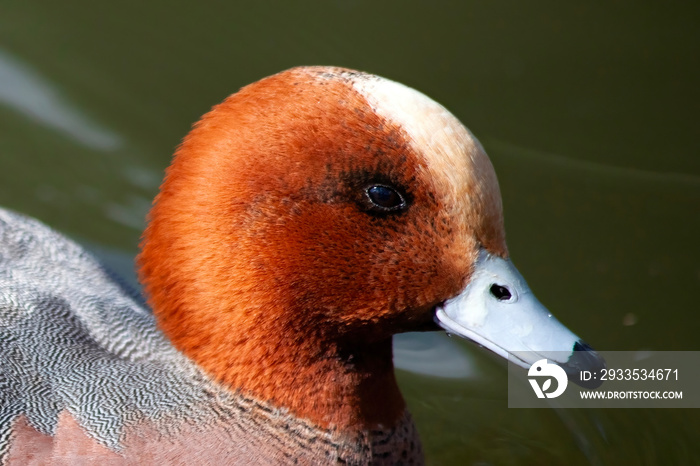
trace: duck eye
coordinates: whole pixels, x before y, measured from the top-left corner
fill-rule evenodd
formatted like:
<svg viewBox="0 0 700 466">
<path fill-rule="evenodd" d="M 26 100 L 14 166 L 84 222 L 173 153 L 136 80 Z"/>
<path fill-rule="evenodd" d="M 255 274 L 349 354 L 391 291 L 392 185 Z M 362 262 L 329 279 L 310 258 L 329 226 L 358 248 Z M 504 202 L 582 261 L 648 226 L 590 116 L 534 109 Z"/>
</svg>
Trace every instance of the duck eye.
<svg viewBox="0 0 700 466">
<path fill-rule="evenodd" d="M 406 201 L 399 191 L 391 187 L 383 185 L 372 185 L 366 189 L 366 194 L 373 206 L 382 211 L 395 211 L 403 209 L 406 205 Z"/>
<path fill-rule="evenodd" d="M 504 301 L 509 300 L 512 296 L 508 288 L 497 284 L 493 284 L 490 288 L 490 292 L 494 297 L 500 301 Z"/>
</svg>

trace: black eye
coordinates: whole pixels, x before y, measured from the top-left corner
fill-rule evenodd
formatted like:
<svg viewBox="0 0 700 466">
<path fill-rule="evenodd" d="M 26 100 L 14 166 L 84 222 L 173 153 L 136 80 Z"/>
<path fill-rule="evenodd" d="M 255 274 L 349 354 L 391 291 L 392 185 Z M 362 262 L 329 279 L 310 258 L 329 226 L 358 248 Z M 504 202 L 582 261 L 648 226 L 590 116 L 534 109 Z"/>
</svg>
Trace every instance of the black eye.
<svg viewBox="0 0 700 466">
<path fill-rule="evenodd" d="M 512 296 L 510 292 L 506 287 L 495 284 L 493 284 L 490 289 L 491 294 L 499 300 L 504 301 L 509 300 Z"/>
<path fill-rule="evenodd" d="M 396 189 L 392 187 L 384 185 L 372 185 L 366 189 L 366 194 L 373 206 L 379 210 L 387 212 L 400 210 L 406 207 L 406 201 L 400 192 Z"/>
</svg>

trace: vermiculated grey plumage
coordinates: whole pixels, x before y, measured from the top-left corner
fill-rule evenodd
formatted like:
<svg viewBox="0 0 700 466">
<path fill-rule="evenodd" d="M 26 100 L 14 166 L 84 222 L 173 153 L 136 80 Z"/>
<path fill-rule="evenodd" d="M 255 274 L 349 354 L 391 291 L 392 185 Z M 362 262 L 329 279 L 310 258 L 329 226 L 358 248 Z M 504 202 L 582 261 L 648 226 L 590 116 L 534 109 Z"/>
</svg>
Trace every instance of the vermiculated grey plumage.
<svg viewBox="0 0 700 466">
<path fill-rule="evenodd" d="M 60 412 L 68 412 L 90 437 L 114 451 L 121 452 L 125 431 L 146 421 L 151 422 L 166 436 L 184 426 L 223 425 L 227 435 L 254 440 L 262 451 L 275 451 L 278 442 L 280 452 L 292 451 L 299 457 L 335 459 L 343 457 L 359 464 L 376 455 L 390 459 L 391 438 L 413 434 L 396 430 L 340 443 L 333 433 L 320 430 L 280 410 L 221 387 L 173 347 L 157 327 L 154 317 L 137 294 L 130 291 L 90 254 L 78 245 L 34 219 L 0 208 L 0 464 L 5 462 L 10 449 L 13 423 L 23 414 L 33 428 L 46 435 L 55 435 Z M 255 458 L 255 451 L 245 453 L 245 458 Z M 278 434 L 283 431 L 290 435 L 286 439 Z M 413 428 L 408 417 L 405 425 Z"/>
<path fill-rule="evenodd" d="M 158 330 L 151 312 L 128 294 L 93 257 L 76 244 L 34 220 L 6 210 L 0 210 L 0 458 L 8 444 L 9 429 L 15 417 L 24 414 L 32 426 L 44 434 L 53 435 L 59 411 L 67 410 L 99 441 L 112 449 L 118 449 L 122 429 L 144 417 L 155 418 L 176 412 L 180 416 L 197 416 L 205 413 L 187 412 L 211 396 L 226 395 L 216 387 L 189 361 L 175 350 Z"/>
</svg>

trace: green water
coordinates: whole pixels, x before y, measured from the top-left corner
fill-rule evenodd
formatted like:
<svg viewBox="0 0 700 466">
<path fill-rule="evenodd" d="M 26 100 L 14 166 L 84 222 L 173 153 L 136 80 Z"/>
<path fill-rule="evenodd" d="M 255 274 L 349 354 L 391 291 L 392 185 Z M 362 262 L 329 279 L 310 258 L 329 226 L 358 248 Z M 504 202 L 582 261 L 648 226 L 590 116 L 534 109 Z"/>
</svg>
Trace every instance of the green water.
<svg viewBox="0 0 700 466">
<path fill-rule="evenodd" d="M 540 299 L 566 324 L 595 347 L 607 350 L 699 350 L 700 308 L 700 180 L 698 14 L 692 2 L 471 2 L 266 2 L 165 1 L 65 2 L 5 0 L 0 8 L 0 204 L 33 215 L 80 240 L 133 256 L 144 216 L 173 150 L 192 123 L 213 104 L 247 83 L 297 64 L 331 64 L 366 70 L 413 86 L 447 106 L 481 139 L 496 168 L 503 192 L 509 246 L 514 261 Z M 400 371 L 399 376 L 432 464 L 691 464 L 700 462 L 700 414 L 693 410 L 516 410 L 507 408 L 505 365 L 466 343 L 453 343 L 475 361 L 479 377 L 451 380 Z"/>
</svg>

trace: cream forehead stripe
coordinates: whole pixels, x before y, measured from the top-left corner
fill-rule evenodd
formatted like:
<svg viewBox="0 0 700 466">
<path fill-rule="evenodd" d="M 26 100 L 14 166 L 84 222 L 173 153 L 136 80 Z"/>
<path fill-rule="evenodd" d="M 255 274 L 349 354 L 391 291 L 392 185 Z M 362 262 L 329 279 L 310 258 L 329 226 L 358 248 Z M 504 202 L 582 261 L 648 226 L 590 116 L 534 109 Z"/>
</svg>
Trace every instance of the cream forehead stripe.
<svg viewBox="0 0 700 466">
<path fill-rule="evenodd" d="M 393 81 L 370 75 L 354 75 L 353 86 L 370 104 L 375 112 L 402 127 L 415 151 L 424 157 L 425 166 L 439 191 L 446 196 L 448 203 L 457 209 L 468 208 L 464 201 L 474 189 L 498 189 L 497 186 L 479 186 L 475 175 L 493 171 L 490 162 L 478 141 L 447 109 L 418 91 Z"/>
</svg>

